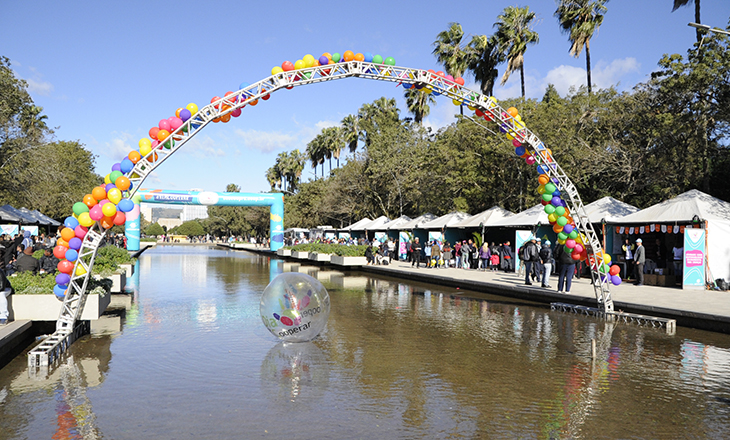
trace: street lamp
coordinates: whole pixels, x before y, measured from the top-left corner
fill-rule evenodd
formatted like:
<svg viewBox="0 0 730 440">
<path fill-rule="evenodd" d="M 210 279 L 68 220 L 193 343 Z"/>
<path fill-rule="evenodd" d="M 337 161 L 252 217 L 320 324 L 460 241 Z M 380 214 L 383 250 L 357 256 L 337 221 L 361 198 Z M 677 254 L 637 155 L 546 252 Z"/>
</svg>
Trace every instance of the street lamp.
<svg viewBox="0 0 730 440">
<path fill-rule="evenodd" d="M 705 25 L 696 23 L 688 23 L 688 26 L 706 30 L 712 32 L 719 33 L 727 35 L 730 35 L 730 32 L 717 28 L 710 27 L 709 25 Z"/>
</svg>

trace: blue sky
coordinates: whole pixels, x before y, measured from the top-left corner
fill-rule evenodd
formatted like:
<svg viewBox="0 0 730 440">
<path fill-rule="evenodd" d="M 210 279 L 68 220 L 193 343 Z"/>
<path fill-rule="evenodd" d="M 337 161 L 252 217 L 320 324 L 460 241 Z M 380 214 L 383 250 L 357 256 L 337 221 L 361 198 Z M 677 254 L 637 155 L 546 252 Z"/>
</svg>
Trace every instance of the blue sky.
<svg viewBox="0 0 730 440">
<path fill-rule="evenodd" d="M 436 35 L 452 22 L 460 22 L 467 36 L 493 33 L 493 23 L 506 5 L 528 6 L 539 15 L 534 30 L 539 33 L 540 42 L 525 53 L 525 69 L 528 97 L 541 97 L 547 84 L 554 83 L 562 94 L 585 82 L 585 57 L 573 58 L 568 53 L 570 44 L 557 25 L 554 0 L 523 2 L 492 1 L 430 2 L 410 1 L 322 2 L 187 1 L 66 2 L 39 0 L 35 1 L 4 2 L 0 22 L 0 55 L 10 58 L 15 74 L 29 82 L 29 90 L 36 104 L 42 106 L 59 140 L 79 140 L 97 155 L 97 173 L 104 175 L 161 119 L 171 117 L 176 109 L 193 101 L 201 107 L 244 82 L 253 83 L 269 75 L 272 67 L 311 54 L 317 58 L 324 52 L 368 52 L 395 57 L 397 66 L 440 69 L 431 52 Z M 402 117 L 406 115 L 402 88 L 390 83 L 352 78 L 279 91 L 227 124 L 210 124 L 153 173 L 143 186 L 150 188 L 224 190 L 227 183 L 236 183 L 246 192 L 269 191 L 264 175 L 279 152 L 306 148 L 306 144 L 323 128 L 338 124 L 342 118 L 383 95 L 398 99 Z M 672 13 L 672 0 L 614 0 L 607 3 L 608 10 L 602 26 L 591 42 L 594 86 L 627 89 L 647 79 L 664 53 L 685 53 L 695 40 L 694 29 L 686 25 L 695 19 L 693 5 Z M 723 0 L 702 1 L 702 22 L 724 29 L 730 17 L 730 2 Z M 439 99 L 425 123 L 436 128 L 450 124 L 458 110 L 448 99 Z M 503 87 L 495 89 L 496 98 L 516 97 L 520 94 L 518 73 Z M 309 167 L 302 176 L 306 181 L 313 176 Z M 467 87 L 474 81 L 467 77 Z"/>
</svg>

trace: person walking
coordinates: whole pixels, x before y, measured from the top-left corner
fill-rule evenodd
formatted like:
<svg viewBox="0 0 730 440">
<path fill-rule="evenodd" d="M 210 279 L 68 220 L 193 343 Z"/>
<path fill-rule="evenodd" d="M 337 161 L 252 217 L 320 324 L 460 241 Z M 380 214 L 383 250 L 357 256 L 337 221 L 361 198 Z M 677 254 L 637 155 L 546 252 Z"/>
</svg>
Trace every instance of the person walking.
<svg viewBox="0 0 730 440">
<path fill-rule="evenodd" d="M 481 246 L 479 255 L 480 261 L 480 268 L 482 271 L 486 271 L 490 265 L 491 255 L 491 251 L 486 241 Z"/>
<path fill-rule="evenodd" d="M 555 254 L 556 258 L 560 265 L 557 290 L 560 294 L 563 290 L 565 286 L 565 293 L 569 293 L 572 285 L 572 280 L 575 270 L 575 261 L 572 257 L 571 253 L 566 252 L 563 245 L 558 244 Z"/>
<path fill-rule="evenodd" d="M 470 254 L 471 250 L 470 247 L 466 241 L 465 239 L 464 241 L 462 241 L 460 250 L 461 252 L 461 258 L 462 268 L 467 270 L 470 266 Z"/>
<path fill-rule="evenodd" d="M 416 268 L 420 268 L 420 263 L 421 251 L 422 247 L 417 236 L 411 245 L 412 263 L 412 268 L 415 264 Z"/>
<path fill-rule="evenodd" d="M 543 268 L 541 284 L 543 288 L 550 288 L 549 282 L 549 278 L 551 273 L 552 267 L 552 262 L 553 256 L 552 251 L 550 247 L 551 243 L 548 239 L 543 244 L 540 253 L 540 259 L 542 263 Z"/>
<path fill-rule="evenodd" d="M 643 285 L 643 271 L 646 257 L 645 256 L 645 248 L 642 244 L 642 239 L 640 238 L 636 240 L 636 248 L 634 256 L 635 265 L 635 269 L 636 285 L 639 286 Z"/>
<path fill-rule="evenodd" d="M 524 244 L 524 247 L 522 252 L 521 259 L 523 260 L 525 272 L 525 285 L 532 285 L 531 279 L 533 266 L 539 259 L 539 250 L 536 244 L 536 238 L 533 236 L 531 236 L 528 242 Z"/>
<path fill-rule="evenodd" d="M 434 268 L 438 268 L 441 264 L 442 252 L 438 241 L 434 240 L 431 249 L 431 253 L 432 265 Z"/>
</svg>

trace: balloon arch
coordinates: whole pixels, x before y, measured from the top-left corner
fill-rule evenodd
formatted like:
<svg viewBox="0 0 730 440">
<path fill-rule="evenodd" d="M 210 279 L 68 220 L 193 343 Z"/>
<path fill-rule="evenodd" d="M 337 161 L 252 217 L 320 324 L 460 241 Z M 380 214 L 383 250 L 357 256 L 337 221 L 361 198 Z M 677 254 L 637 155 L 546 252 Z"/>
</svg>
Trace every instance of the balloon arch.
<svg viewBox="0 0 730 440">
<path fill-rule="evenodd" d="M 396 66 L 393 58 L 347 51 L 342 55 L 325 53 L 318 60 L 309 54 L 295 63 L 287 61 L 273 68 L 270 76 L 252 84 L 242 84 L 238 91 L 225 93 L 224 97 L 214 97 L 209 104 L 199 109 L 193 102 L 177 110 L 175 116 L 161 121 L 150 132 L 150 138 L 140 140 L 139 149 L 131 152 L 105 177 L 105 184 L 96 188 L 73 206 L 74 215 L 67 218 L 54 254 L 61 259 L 55 292 L 63 302 L 55 332 L 29 353 L 29 364 L 34 365 L 48 365 L 73 341 L 78 333 L 75 324 L 85 302 L 87 285 L 98 247 L 109 228 L 116 224 L 120 225 L 140 211 L 137 191 L 148 175 L 210 123 L 227 122 L 241 114 L 241 109 L 268 100 L 273 92 L 294 87 L 352 77 L 394 82 L 409 88 L 414 87 L 423 93 L 447 96 L 456 105 L 464 105 L 476 112 L 476 116 L 493 123 L 513 142 L 516 154 L 524 158 L 528 164 L 536 165 L 543 204 L 560 242 L 575 260 L 588 260 L 598 305 L 606 313 L 614 312 L 609 285 L 621 283 L 616 271 L 618 266 L 609 267 L 612 258 L 603 250 L 575 186 L 554 159 L 551 151 L 525 125 L 515 108 L 503 109 L 494 97 L 488 97 L 464 87 L 464 80 L 439 72 Z"/>
</svg>

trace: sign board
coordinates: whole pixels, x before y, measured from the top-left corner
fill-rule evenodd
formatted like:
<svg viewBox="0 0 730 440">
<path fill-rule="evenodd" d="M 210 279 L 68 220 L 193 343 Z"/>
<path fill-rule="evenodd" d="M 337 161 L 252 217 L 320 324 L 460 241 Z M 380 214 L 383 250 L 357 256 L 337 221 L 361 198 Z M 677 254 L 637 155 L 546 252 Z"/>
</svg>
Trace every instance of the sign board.
<svg viewBox="0 0 730 440">
<path fill-rule="evenodd" d="M 682 283 L 683 289 L 705 290 L 706 242 L 706 233 L 705 229 L 691 228 L 686 228 L 684 232 L 684 245 L 683 268 Z"/>
<path fill-rule="evenodd" d="M 399 231 L 399 243 L 398 254 L 400 260 L 407 260 L 407 244 L 410 240 L 408 232 L 404 231 Z"/>
<path fill-rule="evenodd" d="M 518 250 L 532 235 L 532 230 L 517 230 L 515 233 L 515 246 L 514 251 L 516 264 L 515 262 L 515 272 L 519 269 L 521 262 L 519 258 L 519 254 Z"/>
<path fill-rule="evenodd" d="M 443 243 L 443 236 L 442 232 L 438 231 L 429 231 L 428 234 L 428 241 L 436 241 L 440 243 Z"/>
</svg>

